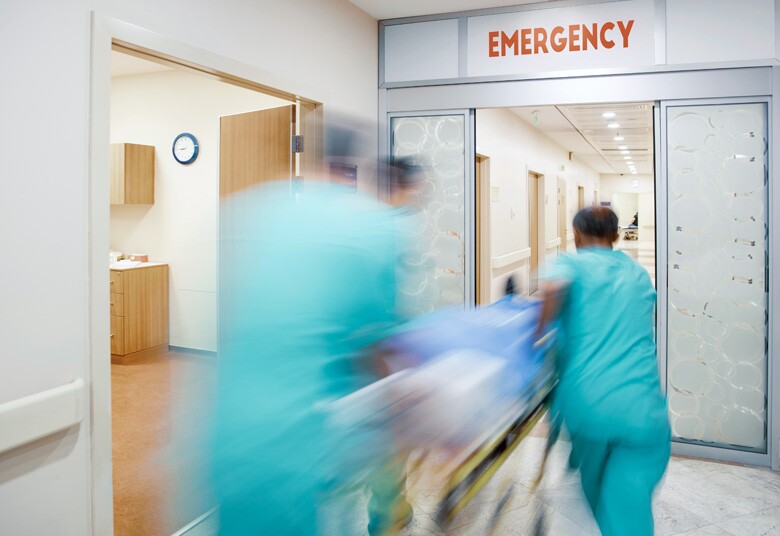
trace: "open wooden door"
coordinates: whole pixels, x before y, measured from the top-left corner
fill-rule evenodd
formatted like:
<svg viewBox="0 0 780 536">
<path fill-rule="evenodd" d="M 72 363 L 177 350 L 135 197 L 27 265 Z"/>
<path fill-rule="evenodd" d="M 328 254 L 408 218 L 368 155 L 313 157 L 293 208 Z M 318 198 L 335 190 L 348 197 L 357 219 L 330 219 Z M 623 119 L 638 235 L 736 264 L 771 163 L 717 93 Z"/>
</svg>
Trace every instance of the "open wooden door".
<svg viewBox="0 0 780 536">
<path fill-rule="evenodd" d="M 476 305 L 484 305 L 491 302 L 491 283 L 490 220 L 490 196 L 489 157 L 477 154 L 476 159 L 475 191 L 476 225 L 475 237 L 476 241 L 476 294 Z"/>
<path fill-rule="evenodd" d="M 294 161 L 292 149 L 292 137 L 295 132 L 296 109 L 294 104 L 281 107 L 222 117 L 220 121 L 220 197 L 224 197 L 261 182 L 292 178 Z"/>
<path fill-rule="evenodd" d="M 236 293 L 242 292 L 234 282 L 250 268 L 241 262 L 241 247 L 236 238 L 236 222 L 252 208 L 244 203 L 250 199 L 244 192 L 256 184 L 273 181 L 291 181 L 295 174 L 296 160 L 292 145 L 292 138 L 295 133 L 296 105 L 275 108 L 222 117 L 220 121 L 220 157 L 219 186 L 220 198 L 218 262 L 218 351 L 223 351 L 228 340 L 229 327 L 234 324 L 231 304 L 236 303 Z"/>
<path fill-rule="evenodd" d="M 530 265 L 529 270 L 529 295 L 534 294 L 538 289 L 538 283 L 536 275 L 539 266 L 540 256 L 540 242 L 539 238 L 540 230 L 540 201 L 541 197 L 540 188 L 540 182 L 541 176 L 533 172 L 528 172 L 528 183 L 529 231 L 529 246 L 531 251 L 529 261 Z"/>
</svg>

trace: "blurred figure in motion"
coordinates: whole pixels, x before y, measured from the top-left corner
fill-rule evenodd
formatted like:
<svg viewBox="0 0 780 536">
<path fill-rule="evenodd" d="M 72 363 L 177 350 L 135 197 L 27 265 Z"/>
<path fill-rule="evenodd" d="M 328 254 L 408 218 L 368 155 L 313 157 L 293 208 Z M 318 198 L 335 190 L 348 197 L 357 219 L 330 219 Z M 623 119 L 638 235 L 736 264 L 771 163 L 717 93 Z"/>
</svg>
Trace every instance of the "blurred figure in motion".
<svg viewBox="0 0 780 536">
<path fill-rule="evenodd" d="M 289 180 L 269 183 L 240 192 L 226 201 L 225 212 L 232 215 L 222 228 L 220 277 L 229 283 L 220 300 L 220 377 L 212 457 L 213 481 L 220 503 L 220 534 L 316 535 L 318 508 L 335 479 L 349 480 L 350 456 L 360 450 L 360 443 L 376 445 L 379 441 L 328 428 L 327 404 L 375 380 L 378 374 L 368 348 L 399 322 L 395 301 L 399 238 L 397 211 L 354 188 L 355 165 L 369 142 L 359 128 L 327 126 L 324 142 L 328 180 L 304 182 L 299 192 L 292 192 Z M 383 473 L 375 472 L 372 486 L 380 496 L 375 502 L 375 517 L 379 517 L 389 496 L 398 496 L 399 473 L 393 473 L 391 484 L 382 488 Z M 356 473 L 368 467 L 353 467 Z"/>
<path fill-rule="evenodd" d="M 646 270 L 623 253 L 612 248 L 618 237 L 618 217 L 607 207 L 590 207 L 579 211 L 573 221 L 577 255 L 561 256 L 543 278 L 543 310 L 539 329 L 560 318 L 559 382 L 555 405 L 572 439 L 571 467 L 579 466 L 583 490 L 600 529 L 604 536 L 627 535 L 653 535 L 652 495 L 666 468 L 670 454 L 670 434 L 665 400 L 660 385 L 653 328 L 656 293 Z"/>
</svg>

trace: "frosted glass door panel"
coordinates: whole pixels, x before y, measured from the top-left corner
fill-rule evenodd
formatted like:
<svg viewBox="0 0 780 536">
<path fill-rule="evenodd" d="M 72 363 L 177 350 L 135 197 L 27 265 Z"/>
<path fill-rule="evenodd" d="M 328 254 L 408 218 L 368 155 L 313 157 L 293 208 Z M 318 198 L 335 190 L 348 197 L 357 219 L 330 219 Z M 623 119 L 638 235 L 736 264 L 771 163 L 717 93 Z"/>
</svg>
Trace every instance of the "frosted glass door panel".
<svg viewBox="0 0 780 536">
<path fill-rule="evenodd" d="M 415 216 L 413 247 L 406 260 L 408 266 L 407 277 L 402 281 L 401 296 L 404 306 L 410 313 L 419 314 L 450 305 L 463 304 L 465 300 L 465 280 L 466 222 L 464 198 L 465 186 L 465 117 L 461 115 L 440 115 L 420 117 L 396 117 L 391 119 L 392 157 L 408 157 L 423 168 L 424 180 L 418 192 L 419 211 Z"/>
<path fill-rule="evenodd" d="M 756 452 L 766 452 L 767 408 L 767 177 L 767 107 L 763 103 L 667 107 L 668 188 L 668 358 L 667 382 L 670 419 L 675 439 Z"/>
</svg>

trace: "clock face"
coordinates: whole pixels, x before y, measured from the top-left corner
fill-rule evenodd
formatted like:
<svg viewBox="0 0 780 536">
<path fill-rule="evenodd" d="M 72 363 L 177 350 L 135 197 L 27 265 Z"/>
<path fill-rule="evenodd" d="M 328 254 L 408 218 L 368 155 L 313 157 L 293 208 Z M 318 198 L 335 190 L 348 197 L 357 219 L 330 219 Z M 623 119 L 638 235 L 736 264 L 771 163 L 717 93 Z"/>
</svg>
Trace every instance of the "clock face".
<svg viewBox="0 0 780 536">
<path fill-rule="evenodd" d="M 177 162 L 184 164 L 189 164 L 195 161 L 198 155 L 199 145 L 196 138 L 191 134 L 187 133 L 179 134 L 174 141 L 172 149 L 173 155 Z"/>
</svg>

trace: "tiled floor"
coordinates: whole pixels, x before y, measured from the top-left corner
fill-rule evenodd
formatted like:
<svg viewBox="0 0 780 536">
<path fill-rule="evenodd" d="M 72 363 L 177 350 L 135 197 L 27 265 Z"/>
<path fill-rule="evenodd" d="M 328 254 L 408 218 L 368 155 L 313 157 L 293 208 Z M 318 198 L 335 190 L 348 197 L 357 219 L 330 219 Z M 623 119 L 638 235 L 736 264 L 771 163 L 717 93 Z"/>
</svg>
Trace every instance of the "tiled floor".
<svg viewBox="0 0 780 536">
<path fill-rule="evenodd" d="M 655 283 L 655 242 L 649 241 L 624 240 L 622 237 L 615 245 L 615 249 L 623 251 L 634 259 L 647 270 L 654 283 Z"/>
<path fill-rule="evenodd" d="M 551 454 L 542 486 L 534 495 L 528 491 L 537 470 L 545 439 L 529 436 L 488 485 L 445 531 L 434 521 L 438 502 L 435 490 L 423 475 L 411 474 L 408 481 L 409 497 L 415 508 L 415 520 L 402 532 L 402 536 L 441 536 L 531 535 L 539 514 L 544 520 L 545 535 L 599 535 L 598 530 L 584 501 L 576 474 L 567 471 L 568 442 L 560 441 Z M 739 536 L 780 535 L 780 473 L 763 469 L 674 457 L 656 495 L 654 505 L 657 535 L 716 536 Z M 365 493 L 357 493 L 339 508 L 324 514 L 324 534 L 338 536 L 366 535 Z M 189 532 L 186 536 L 210 536 L 215 534 L 217 523 L 212 519 Z M 513 492 L 498 518 L 493 514 L 507 484 L 513 485 Z"/>
</svg>

